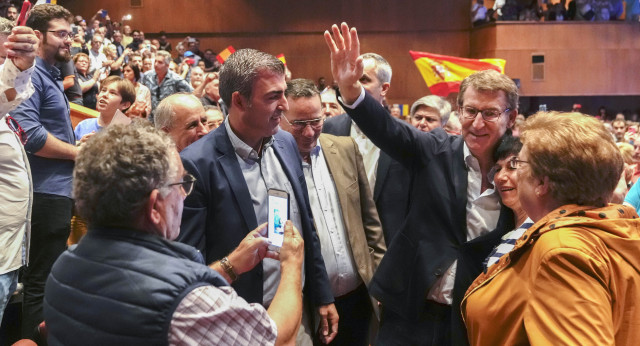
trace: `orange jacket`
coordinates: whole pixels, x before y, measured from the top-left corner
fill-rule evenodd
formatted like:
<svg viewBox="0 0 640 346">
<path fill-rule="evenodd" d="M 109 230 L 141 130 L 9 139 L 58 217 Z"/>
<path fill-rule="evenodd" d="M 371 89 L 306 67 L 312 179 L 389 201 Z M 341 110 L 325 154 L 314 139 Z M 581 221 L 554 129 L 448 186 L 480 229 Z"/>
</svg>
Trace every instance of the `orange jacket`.
<svg viewBox="0 0 640 346">
<path fill-rule="evenodd" d="M 517 242 L 512 252 L 504 256 L 485 273 L 480 275 L 469 288 L 462 303 L 462 309 L 471 345 L 503 345 L 526 344 L 553 345 L 640 345 L 640 218 L 632 207 L 612 204 L 603 208 L 568 205 L 558 208 L 534 224 Z"/>
</svg>

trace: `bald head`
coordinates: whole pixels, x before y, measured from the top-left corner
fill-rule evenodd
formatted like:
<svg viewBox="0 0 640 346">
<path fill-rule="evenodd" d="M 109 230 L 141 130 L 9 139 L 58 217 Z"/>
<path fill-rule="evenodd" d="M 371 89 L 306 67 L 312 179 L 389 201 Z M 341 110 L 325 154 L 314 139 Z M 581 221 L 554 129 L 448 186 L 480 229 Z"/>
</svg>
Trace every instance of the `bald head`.
<svg viewBox="0 0 640 346">
<path fill-rule="evenodd" d="M 178 151 L 181 151 L 189 145 L 208 133 L 206 125 L 207 121 L 204 108 L 199 99 L 190 94 L 182 93 L 178 93 L 170 96 L 161 101 L 154 114 L 154 124 L 156 128 L 161 129 L 170 135 L 174 141 Z"/>
</svg>

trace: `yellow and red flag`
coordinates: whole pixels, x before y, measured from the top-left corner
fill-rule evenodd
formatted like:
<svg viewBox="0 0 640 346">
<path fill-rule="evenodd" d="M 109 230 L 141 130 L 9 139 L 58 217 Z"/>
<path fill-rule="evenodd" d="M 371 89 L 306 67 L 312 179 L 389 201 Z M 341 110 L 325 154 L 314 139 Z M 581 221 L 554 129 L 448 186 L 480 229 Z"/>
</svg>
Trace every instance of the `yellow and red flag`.
<svg viewBox="0 0 640 346">
<path fill-rule="evenodd" d="M 229 56 L 235 52 L 235 49 L 230 45 L 217 55 L 216 58 L 220 63 L 221 64 L 222 64 L 227 60 Z"/>
<path fill-rule="evenodd" d="M 492 69 L 504 74 L 504 69 L 506 61 L 502 59 L 472 59 L 441 55 L 422 52 L 408 51 L 430 90 L 432 94 L 445 97 L 452 92 L 458 92 L 462 80 L 468 76 L 478 71 Z"/>
<path fill-rule="evenodd" d="M 282 53 L 278 55 L 277 54 L 276 58 L 282 61 L 285 66 L 287 64 L 286 61 L 285 55 Z"/>
</svg>

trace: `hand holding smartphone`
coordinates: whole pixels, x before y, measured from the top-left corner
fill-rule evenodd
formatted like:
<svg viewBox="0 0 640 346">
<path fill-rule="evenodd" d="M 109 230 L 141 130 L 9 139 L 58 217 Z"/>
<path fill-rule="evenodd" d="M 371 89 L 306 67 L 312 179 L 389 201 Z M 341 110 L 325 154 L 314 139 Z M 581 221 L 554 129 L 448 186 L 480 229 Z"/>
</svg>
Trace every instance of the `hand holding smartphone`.
<svg viewBox="0 0 640 346">
<path fill-rule="evenodd" d="M 284 224 L 289 218 L 289 197 L 287 192 L 285 191 L 274 189 L 268 189 L 268 218 L 267 237 L 271 243 L 269 247 L 270 249 L 278 251 L 282 246 L 284 238 Z"/>
</svg>

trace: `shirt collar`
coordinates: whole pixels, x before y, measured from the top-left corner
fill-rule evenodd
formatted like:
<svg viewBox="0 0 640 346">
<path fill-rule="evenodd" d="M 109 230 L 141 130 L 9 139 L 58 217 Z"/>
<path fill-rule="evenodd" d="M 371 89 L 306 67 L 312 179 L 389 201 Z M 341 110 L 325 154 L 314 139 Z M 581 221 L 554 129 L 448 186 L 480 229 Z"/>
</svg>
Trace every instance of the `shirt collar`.
<svg viewBox="0 0 640 346">
<path fill-rule="evenodd" d="M 479 170 L 479 164 L 477 159 L 471 154 L 470 150 L 467 145 L 466 142 L 463 142 L 463 147 L 464 159 L 465 165 L 467 169 Z"/>
<path fill-rule="evenodd" d="M 239 138 L 234 132 L 231 128 L 229 122 L 229 117 L 227 116 L 224 122 L 225 128 L 229 136 L 230 140 L 235 152 L 239 156 L 244 160 L 252 160 L 257 161 L 260 157 L 259 153 L 256 152 L 252 147 L 248 145 Z M 273 136 L 263 139 L 263 146 L 262 150 L 263 152 L 273 144 Z"/>
<path fill-rule="evenodd" d="M 60 70 L 56 67 L 55 66 L 48 63 L 43 59 L 39 57 L 36 57 L 36 65 L 42 69 L 46 70 L 53 78 L 55 81 L 60 75 Z"/>
</svg>

